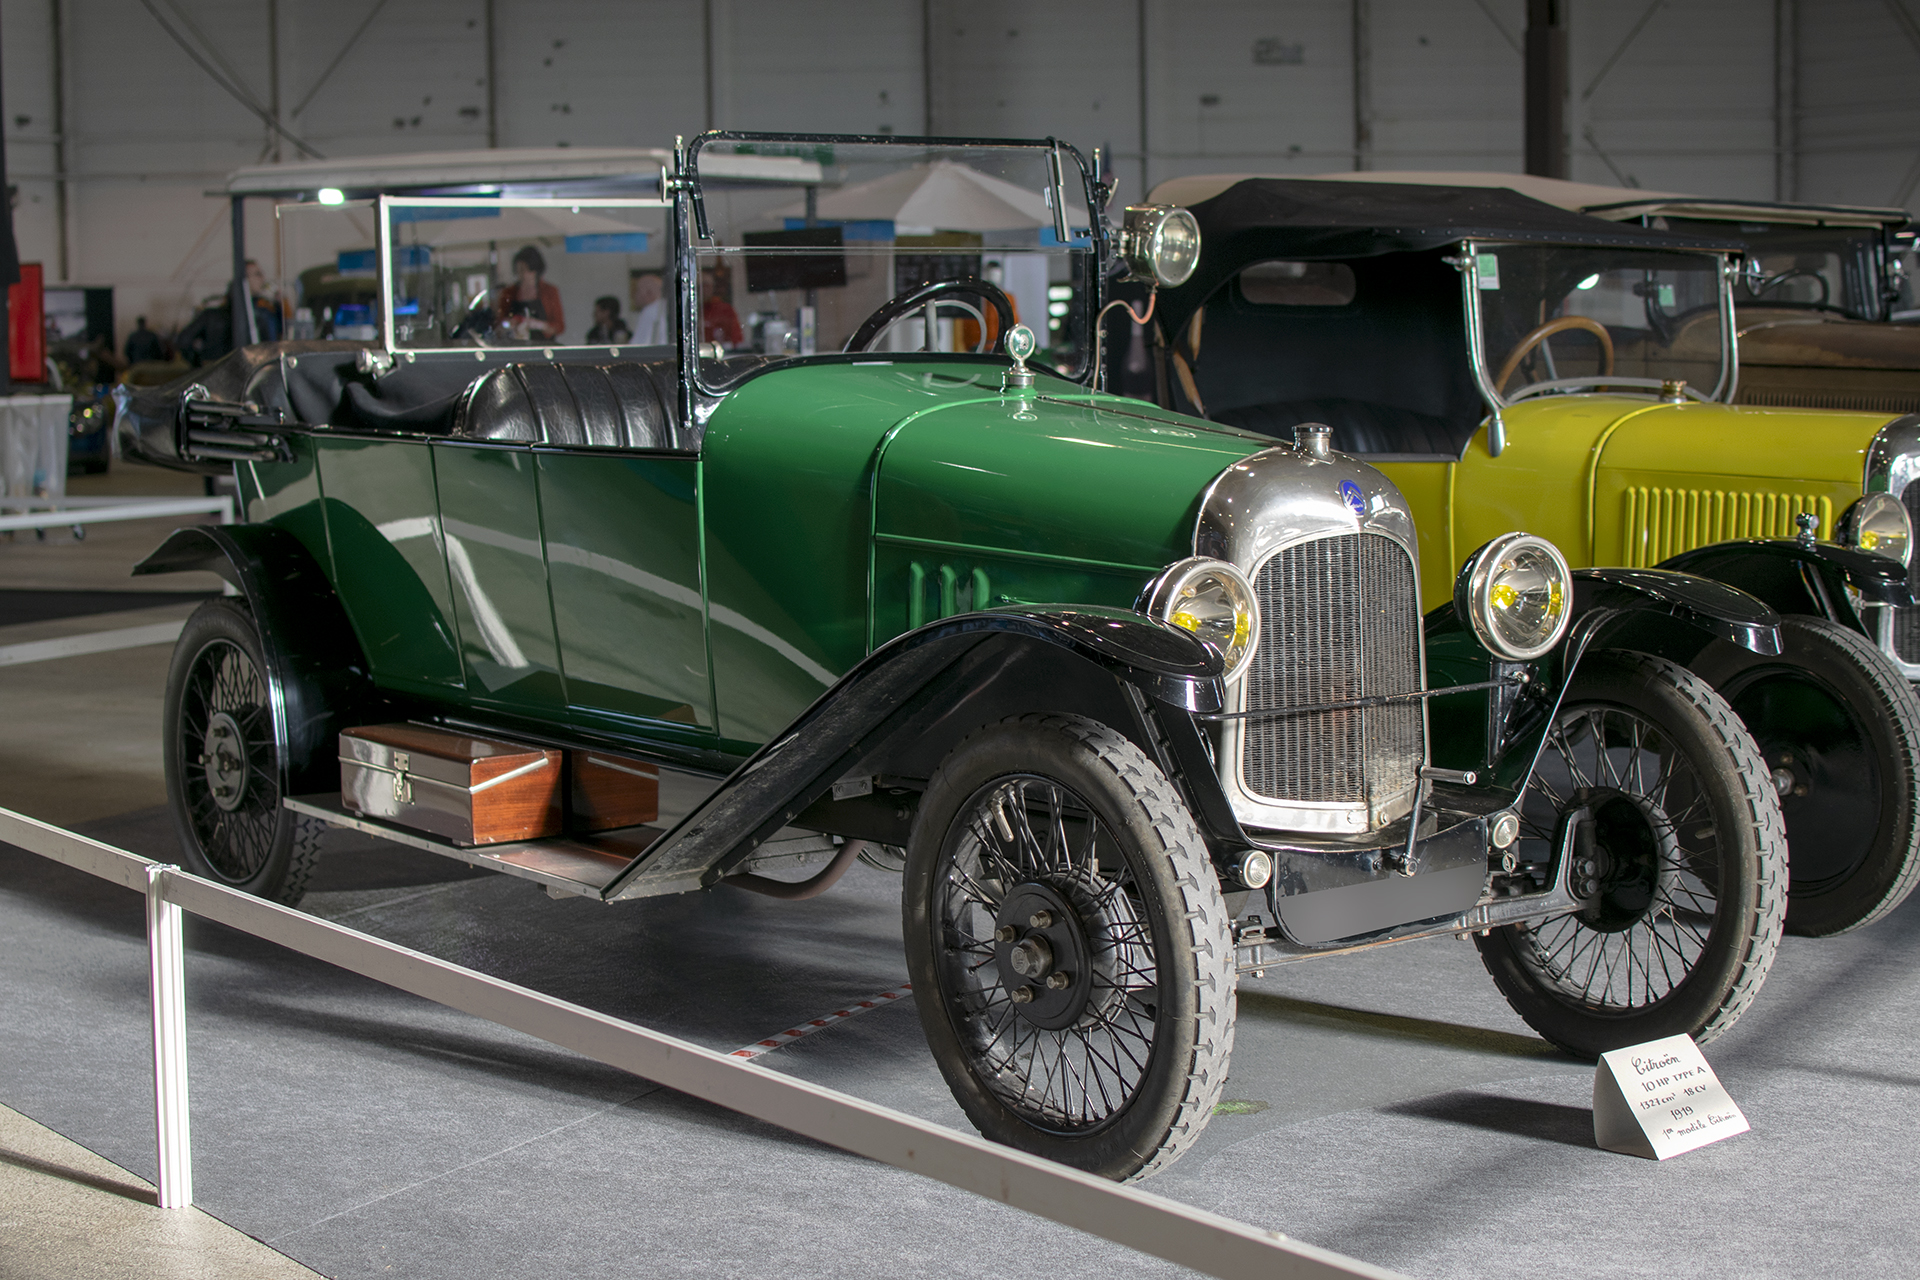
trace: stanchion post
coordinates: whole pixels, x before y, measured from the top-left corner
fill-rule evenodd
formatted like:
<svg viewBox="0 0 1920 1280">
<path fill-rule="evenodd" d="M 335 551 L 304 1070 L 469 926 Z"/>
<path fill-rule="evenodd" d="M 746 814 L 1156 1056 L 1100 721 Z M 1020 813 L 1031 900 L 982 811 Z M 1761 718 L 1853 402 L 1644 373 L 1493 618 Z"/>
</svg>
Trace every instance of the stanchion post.
<svg viewBox="0 0 1920 1280">
<path fill-rule="evenodd" d="M 186 1208 L 193 1204 L 185 1027 L 182 910 L 163 896 L 168 875 L 178 868 L 166 865 L 147 866 L 146 906 L 150 959 L 150 987 L 153 1037 L 159 1207 Z"/>
</svg>

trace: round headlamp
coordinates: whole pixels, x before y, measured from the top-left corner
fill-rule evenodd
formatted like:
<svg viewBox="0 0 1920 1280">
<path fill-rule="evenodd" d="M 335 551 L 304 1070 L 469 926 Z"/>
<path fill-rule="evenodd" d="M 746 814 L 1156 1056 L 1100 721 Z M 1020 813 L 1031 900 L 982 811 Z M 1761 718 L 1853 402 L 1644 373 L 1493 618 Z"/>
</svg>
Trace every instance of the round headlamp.
<svg viewBox="0 0 1920 1280">
<path fill-rule="evenodd" d="M 1567 562 L 1555 546 L 1544 538 L 1516 532 L 1495 539 L 1470 556 L 1455 585 L 1455 605 L 1482 644 L 1504 659 L 1529 662 L 1552 649 L 1563 636 L 1571 618 L 1571 576 Z"/>
<path fill-rule="evenodd" d="M 1867 495 L 1852 505 L 1842 516 L 1837 530 L 1838 540 L 1844 544 L 1887 557 L 1904 565 L 1910 562 L 1913 538 L 1911 521 L 1902 502 L 1883 491 Z"/>
<path fill-rule="evenodd" d="M 1199 259 L 1201 238 L 1199 226 L 1193 214 L 1185 209 L 1170 205 L 1126 206 L 1119 238 L 1119 253 L 1128 271 L 1126 279 L 1151 282 L 1160 287 L 1175 287 L 1183 283 L 1193 274 Z"/>
<path fill-rule="evenodd" d="M 1225 661 L 1225 679 L 1238 679 L 1250 661 L 1259 641 L 1260 617 L 1252 586 L 1242 572 L 1226 561 L 1197 557 L 1171 565 L 1148 588 L 1146 610 L 1151 616 L 1189 632 L 1219 651 Z"/>
</svg>

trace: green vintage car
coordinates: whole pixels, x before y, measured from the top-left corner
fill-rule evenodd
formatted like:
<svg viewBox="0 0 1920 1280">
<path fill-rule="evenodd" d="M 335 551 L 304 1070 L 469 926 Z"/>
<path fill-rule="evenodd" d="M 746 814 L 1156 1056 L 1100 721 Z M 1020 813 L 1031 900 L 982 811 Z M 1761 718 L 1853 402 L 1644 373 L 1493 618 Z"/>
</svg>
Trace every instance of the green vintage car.
<svg viewBox="0 0 1920 1280">
<path fill-rule="evenodd" d="M 934 1056 L 968 1116 L 991 1137 L 1117 1178 L 1160 1170 L 1192 1142 L 1218 1100 L 1232 1051 L 1237 973 L 1422 936 L 1475 934 L 1500 989 L 1544 1036 L 1577 1053 L 1729 1026 L 1758 991 L 1781 932 L 1786 864 L 1778 804 L 1751 739 L 1718 694 L 1646 643 L 1777 653 L 1779 616 L 1753 597 L 1708 580 L 1657 571 L 1572 571 L 1548 541 L 1510 530 L 1436 571 L 1458 587 L 1422 624 L 1412 508 L 1390 478 L 1313 436 L 1289 445 L 1100 392 L 1090 334 L 1116 274 L 1172 286 L 1192 270 L 1199 243 L 1184 211 L 1140 206 L 1109 227 L 1101 175 L 1063 143 L 710 134 L 679 152 L 652 199 L 382 195 L 348 212 L 379 230 L 381 339 L 253 345 L 180 385 L 125 396 L 119 426 L 128 452 L 236 474 L 245 522 L 178 531 L 138 571 L 216 570 L 239 591 L 200 610 L 181 635 L 168 685 L 165 747 L 171 806 L 191 870 L 284 901 L 298 898 L 322 822 L 353 826 L 595 901 L 739 888 L 796 899 L 826 888 L 859 855 L 902 870 L 907 963 Z M 405 766 L 393 766 L 393 818 L 342 798 L 341 730 L 399 721 L 564 753 L 565 766 L 659 771 L 660 821 L 600 831 L 573 797 L 558 835 L 469 844 L 404 822 Z M 656 254 L 670 281 L 671 344 L 570 344 L 566 303 Z M 756 156 L 805 157 L 814 178 L 788 190 L 710 188 L 703 171 Z M 1057 291 L 1068 298 L 1044 354 L 1016 312 L 1047 316 Z M 763 874 L 800 854 L 831 860 L 806 881 Z M 308 236 L 324 210 L 282 210 Z"/>
<path fill-rule="evenodd" d="M 1448 561 L 1503 529 L 1519 525 L 1552 539 L 1576 565 L 1666 566 L 1711 576 L 1757 594 L 1786 616 L 1786 653 L 1766 660 L 1713 645 L 1693 654 L 1672 654 L 1727 695 L 1761 744 L 1784 807 L 1793 857 L 1789 929 L 1823 935 L 1860 927 L 1899 905 L 1920 875 L 1920 712 L 1900 675 L 1920 617 L 1907 588 L 1912 513 L 1920 503 L 1920 416 L 1733 405 L 1739 370 L 1732 285 L 1739 246 L 1699 223 L 1669 231 L 1584 217 L 1497 187 L 1227 177 L 1175 179 L 1155 194 L 1192 202 L 1208 247 L 1195 277 L 1160 300 L 1167 403 L 1286 440 L 1303 421 L 1329 424 L 1335 446 L 1381 466 L 1411 504 L 1421 536 L 1423 600 L 1432 607 L 1452 595 Z"/>
</svg>

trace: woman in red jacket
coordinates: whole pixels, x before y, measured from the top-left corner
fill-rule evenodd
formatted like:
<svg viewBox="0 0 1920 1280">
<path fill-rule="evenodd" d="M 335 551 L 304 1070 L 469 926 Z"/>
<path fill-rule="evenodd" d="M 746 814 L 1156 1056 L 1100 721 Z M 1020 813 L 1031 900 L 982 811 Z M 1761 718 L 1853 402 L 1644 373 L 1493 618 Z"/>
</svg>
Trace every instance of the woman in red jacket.
<svg viewBox="0 0 1920 1280">
<path fill-rule="evenodd" d="M 515 254 L 512 263 L 516 278 L 515 283 L 497 292 L 496 321 L 517 340 L 551 344 L 556 341 L 564 330 L 564 316 L 559 292 L 556 287 L 544 281 L 544 257 L 535 245 L 526 245 Z"/>
</svg>

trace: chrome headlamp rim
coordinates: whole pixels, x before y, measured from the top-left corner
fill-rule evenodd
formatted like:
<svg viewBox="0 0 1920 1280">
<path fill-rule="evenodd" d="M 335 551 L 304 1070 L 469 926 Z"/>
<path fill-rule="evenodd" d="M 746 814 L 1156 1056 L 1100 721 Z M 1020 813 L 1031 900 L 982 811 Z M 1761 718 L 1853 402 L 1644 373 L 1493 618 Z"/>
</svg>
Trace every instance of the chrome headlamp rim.
<svg viewBox="0 0 1920 1280">
<path fill-rule="evenodd" d="M 1456 612 L 1464 618 L 1480 643 L 1498 656 L 1511 661 L 1532 661 L 1553 650 L 1563 639 L 1571 620 L 1571 571 L 1567 561 L 1554 544 L 1544 537 L 1516 531 L 1493 539 L 1470 556 L 1457 577 L 1454 596 Z M 1524 646 L 1511 643 L 1500 632 L 1492 617 L 1492 595 L 1498 570 L 1515 556 L 1526 551 L 1540 551 L 1548 558 L 1561 585 L 1564 604 L 1550 634 L 1540 643 Z"/>
<path fill-rule="evenodd" d="M 1188 209 L 1173 205 L 1130 205 L 1124 209 L 1122 227 L 1118 240 L 1119 254 L 1127 269 L 1126 280 L 1151 282 L 1159 287 L 1173 288 L 1185 283 L 1197 269 L 1201 235 L 1197 220 Z M 1168 267 L 1165 261 L 1169 226 L 1181 228 L 1191 239 L 1194 249 L 1184 263 L 1184 269 L 1179 265 Z"/>
<path fill-rule="evenodd" d="M 1246 671 L 1259 647 L 1261 632 L 1261 615 L 1252 583 L 1240 569 L 1230 562 L 1210 557 L 1194 556 L 1177 562 L 1162 570 L 1143 591 L 1139 607 L 1150 616 L 1171 626 L 1180 627 L 1172 616 L 1184 590 L 1198 579 L 1211 575 L 1223 581 L 1245 601 L 1248 633 L 1243 649 L 1235 656 L 1185 627 L 1181 628 L 1220 652 L 1225 663 L 1224 680 L 1230 683 L 1240 678 Z"/>
<path fill-rule="evenodd" d="M 1873 492 L 1865 495 L 1850 506 L 1836 524 L 1836 538 L 1844 545 L 1895 560 L 1903 565 L 1911 565 L 1914 531 L 1904 503 L 1885 492 Z M 1881 531 L 1892 525 L 1891 537 L 1899 548 L 1898 554 L 1891 554 L 1874 544 L 1890 536 Z"/>
</svg>

